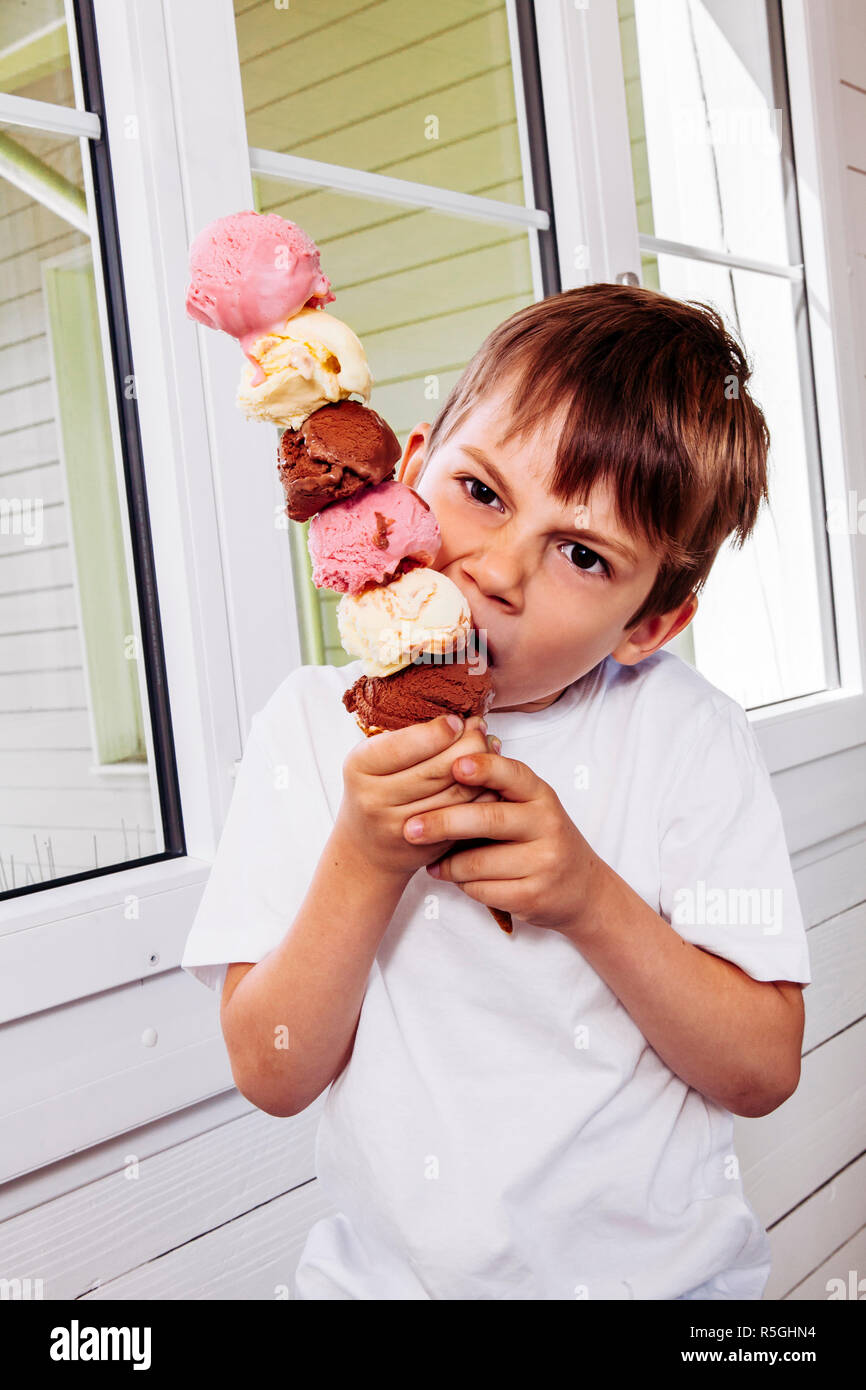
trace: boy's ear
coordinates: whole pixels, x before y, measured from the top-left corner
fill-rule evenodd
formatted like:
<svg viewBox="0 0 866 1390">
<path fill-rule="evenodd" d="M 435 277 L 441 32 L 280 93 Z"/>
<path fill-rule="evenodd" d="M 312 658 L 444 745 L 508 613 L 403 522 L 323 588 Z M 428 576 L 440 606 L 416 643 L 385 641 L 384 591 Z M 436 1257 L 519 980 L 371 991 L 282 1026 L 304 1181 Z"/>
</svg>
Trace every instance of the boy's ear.
<svg viewBox="0 0 866 1390">
<path fill-rule="evenodd" d="M 396 479 L 408 486 L 413 486 L 416 480 L 420 475 L 424 464 L 427 440 L 431 427 L 430 422 L 419 422 L 413 429 L 408 438 L 397 470 Z"/>
<path fill-rule="evenodd" d="M 690 623 L 698 607 L 698 597 L 692 593 L 674 612 L 646 619 L 611 654 L 620 664 L 627 665 L 635 664 L 671 640 Z"/>
</svg>

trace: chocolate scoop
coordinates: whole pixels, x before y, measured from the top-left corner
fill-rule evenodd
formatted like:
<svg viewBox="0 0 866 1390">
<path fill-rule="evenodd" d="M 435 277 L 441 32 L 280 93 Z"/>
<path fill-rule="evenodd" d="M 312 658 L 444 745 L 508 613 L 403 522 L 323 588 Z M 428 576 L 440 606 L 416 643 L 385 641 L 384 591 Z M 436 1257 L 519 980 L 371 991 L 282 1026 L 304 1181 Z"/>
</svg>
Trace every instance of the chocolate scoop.
<svg viewBox="0 0 866 1390">
<path fill-rule="evenodd" d="M 305 521 L 328 505 L 346 500 L 363 487 L 374 485 L 393 477 L 395 465 L 402 452 L 397 436 L 377 412 L 357 402 L 348 399 L 324 406 L 310 414 L 297 430 L 286 429 L 279 440 L 278 469 L 287 499 L 286 513 L 291 520 Z"/>
<path fill-rule="evenodd" d="M 413 663 L 386 677 L 360 677 L 342 696 L 343 703 L 362 728 L 398 729 L 454 711 L 465 718 L 486 712 L 493 695 L 493 684 L 489 670 L 482 671 L 464 661 L 437 664 Z"/>
</svg>

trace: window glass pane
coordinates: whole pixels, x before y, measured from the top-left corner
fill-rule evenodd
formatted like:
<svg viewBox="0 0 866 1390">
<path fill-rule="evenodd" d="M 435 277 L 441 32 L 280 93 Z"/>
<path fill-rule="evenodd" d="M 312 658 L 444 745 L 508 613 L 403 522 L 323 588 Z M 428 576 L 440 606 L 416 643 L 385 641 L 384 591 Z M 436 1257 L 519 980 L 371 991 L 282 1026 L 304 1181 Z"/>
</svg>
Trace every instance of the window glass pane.
<svg viewBox="0 0 866 1390">
<path fill-rule="evenodd" d="M 164 847 L 156 781 L 150 762 L 144 670 L 135 639 L 136 603 L 124 518 L 123 468 L 114 424 L 87 216 L 79 141 L 5 126 L 0 132 L 8 177 L 0 179 L 0 698 L 0 892 L 160 853 Z"/>
<path fill-rule="evenodd" d="M 802 287 L 785 279 L 661 254 L 655 259 L 660 290 L 674 298 L 712 303 L 746 346 L 755 368 L 748 389 L 765 413 L 771 436 L 769 463 L 770 508 L 763 506 L 755 529 L 741 551 L 725 542 L 700 597 L 698 611 L 693 621 L 696 665 L 710 681 L 749 708 L 815 692 L 828 684 L 822 645 L 818 571 L 824 555 L 816 547 L 797 357 L 796 316 L 802 313 Z"/>
<path fill-rule="evenodd" d="M 385 0 L 360 6 L 353 0 L 293 0 L 285 5 L 234 0 L 249 143 L 254 146 L 519 204 L 524 203 L 514 86 L 505 0 Z"/>
<path fill-rule="evenodd" d="M 256 180 L 257 208 L 298 222 L 320 247 L 323 265 L 337 298 L 326 310 L 347 322 L 364 344 L 374 381 L 370 404 L 388 421 L 403 445 L 415 423 L 433 420 L 469 358 L 496 324 L 534 300 L 529 234 L 517 229 L 263 179 Z M 323 654 L 317 658 L 311 648 L 306 659 L 338 665 L 350 660 L 339 645 L 334 612 L 339 595 L 316 590 L 323 629 Z M 305 577 L 310 573 L 304 527 L 292 522 L 288 529 L 296 561 Z"/>
<path fill-rule="evenodd" d="M 64 5 L 63 0 L 5 0 L 0 6 L 0 92 L 25 98 L 75 107 L 75 102 Z"/>
<path fill-rule="evenodd" d="M 620 31 L 625 71 L 640 232 L 645 234 L 776 263 L 790 261 L 780 147 L 784 127 L 774 90 L 765 0 L 619 0 Z"/>
<path fill-rule="evenodd" d="M 771 437 L 769 464 L 770 502 L 742 551 L 727 541 L 716 560 L 691 627 L 694 652 L 679 651 L 713 682 L 749 708 L 813 693 L 835 683 L 831 597 L 806 311 L 802 281 L 699 261 L 685 256 L 644 252 L 641 283 L 673 297 L 712 304 L 744 347 L 754 370 L 748 388 L 764 411 Z M 726 254 L 782 265 L 798 263 L 799 238 L 789 180 L 792 176 L 788 150 L 783 71 L 774 6 L 755 0 L 618 0 L 639 233 Z"/>
</svg>

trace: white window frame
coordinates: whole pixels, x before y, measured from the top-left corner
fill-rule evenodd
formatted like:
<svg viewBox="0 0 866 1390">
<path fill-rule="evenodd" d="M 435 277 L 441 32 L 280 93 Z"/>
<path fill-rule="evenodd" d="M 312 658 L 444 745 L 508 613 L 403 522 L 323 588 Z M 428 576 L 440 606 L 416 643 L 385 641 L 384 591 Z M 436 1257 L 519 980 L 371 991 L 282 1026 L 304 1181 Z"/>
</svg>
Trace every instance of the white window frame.
<svg viewBox="0 0 866 1390">
<path fill-rule="evenodd" d="M 617 0 L 534 0 L 547 120 L 555 215 L 563 287 L 641 276 L 641 253 L 632 176 Z M 830 50 L 832 20 L 819 0 L 782 0 L 790 97 L 825 485 L 827 496 L 866 495 L 866 457 L 858 402 L 857 345 L 849 293 L 837 102 Z M 854 536 L 828 535 L 836 612 L 840 675 L 840 688 L 748 712 L 771 773 L 781 774 L 775 789 L 791 826 L 808 787 L 812 810 L 808 827 L 788 839 L 792 853 L 864 822 L 863 786 L 866 761 L 866 698 L 862 673 L 866 648 L 866 610 L 858 612 L 857 593 L 866 593 L 866 555 Z M 809 769 L 807 782 L 805 765 L 846 752 L 855 756 Z"/>
</svg>

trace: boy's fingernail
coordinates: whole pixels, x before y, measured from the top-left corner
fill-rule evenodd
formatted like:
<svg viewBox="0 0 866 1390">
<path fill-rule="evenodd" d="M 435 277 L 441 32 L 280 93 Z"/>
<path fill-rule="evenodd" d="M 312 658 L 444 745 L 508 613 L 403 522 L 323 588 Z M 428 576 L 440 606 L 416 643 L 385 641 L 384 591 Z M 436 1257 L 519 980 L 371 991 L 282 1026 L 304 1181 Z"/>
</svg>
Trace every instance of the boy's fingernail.
<svg viewBox="0 0 866 1390">
<path fill-rule="evenodd" d="M 473 759 L 465 757 L 457 760 L 455 766 L 458 772 L 463 775 L 469 775 L 475 772 L 475 764 Z"/>
<path fill-rule="evenodd" d="M 485 720 L 482 717 L 479 721 L 478 727 L 483 733 L 487 733 L 487 725 Z"/>
<path fill-rule="evenodd" d="M 441 873 L 440 867 L 438 863 L 434 863 L 427 866 L 427 870 L 430 875 L 435 878 L 439 878 Z"/>
<path fill-rule="evenodd" d="M 418 838 L 423 832 L 424 826 L 422 820 L 416 818 L 408 822 L 406 828 L 407 834 L 412 838 Z"/>
<path fill-rule="evenodd" d="M 487 739 L 489 750 L 498 754 L 501 750 L 502 745 L 500 739 L 494 735 L 488 735 Z"/>
<path fill-rule="evenodd" d="M 459 715 L 451 713 L 446 717 L 448 725 L 456 733 L 460 733 L 463 728 L 463 720 Z"/>
</svg>

